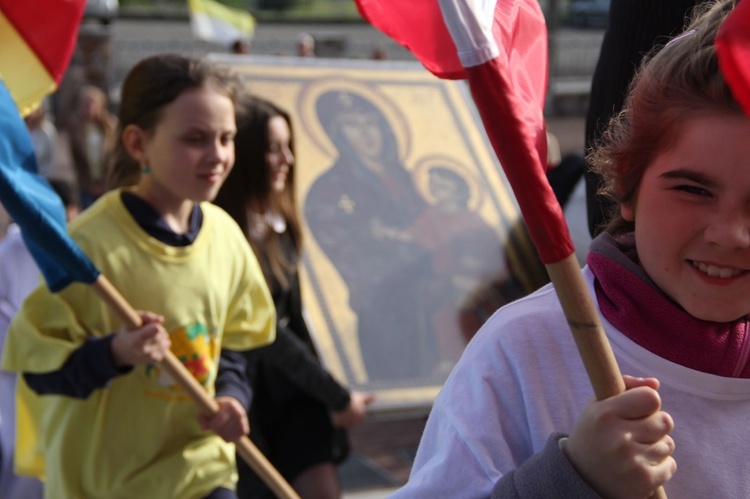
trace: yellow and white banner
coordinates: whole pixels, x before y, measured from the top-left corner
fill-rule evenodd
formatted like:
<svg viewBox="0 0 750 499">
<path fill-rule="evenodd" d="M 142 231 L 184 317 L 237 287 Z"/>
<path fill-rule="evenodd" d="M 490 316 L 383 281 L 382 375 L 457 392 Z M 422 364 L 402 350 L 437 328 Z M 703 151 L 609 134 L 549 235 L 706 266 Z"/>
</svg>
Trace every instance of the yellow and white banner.
<svg viewBox="0 0 750 499">
<path fill-rule="evenodd" d="M 213 0 L 187 0 L 190 12 L 193 35 L 198 39 L 218 44 L 229 45 L 240 39 L 253 39 L 255 27 L 255 19 L 249 12 L 229 7 Z"/>
</svg>

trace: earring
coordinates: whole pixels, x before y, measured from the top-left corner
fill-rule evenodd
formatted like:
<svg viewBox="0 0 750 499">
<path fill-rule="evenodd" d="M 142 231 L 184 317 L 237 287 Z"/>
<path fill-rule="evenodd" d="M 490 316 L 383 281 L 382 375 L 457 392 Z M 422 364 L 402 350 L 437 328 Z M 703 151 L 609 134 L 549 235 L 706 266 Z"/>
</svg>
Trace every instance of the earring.
<svg viewBox="0 0 750 499">
<path fill-rule="evenodd" d="M 152 171 L 148 165 L 144 163 L 142 163 L 141 166 L 141 173 L 144 174 L 148 174 Z"/>
</svg>

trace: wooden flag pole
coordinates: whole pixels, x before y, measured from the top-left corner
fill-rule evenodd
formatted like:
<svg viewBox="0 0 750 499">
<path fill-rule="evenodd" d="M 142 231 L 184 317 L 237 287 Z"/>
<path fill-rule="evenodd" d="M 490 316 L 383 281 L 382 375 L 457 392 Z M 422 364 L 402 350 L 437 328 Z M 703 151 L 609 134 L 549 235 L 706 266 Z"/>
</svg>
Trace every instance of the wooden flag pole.
<svg viewBox="0 0 750 499">
<path fill-rule="evenodd" d="M 560 261 L 545 265 L 555 289 L 594 391 L 596 398 L 601 401 L 625 391 L 625 384 L 595 307 L 591 299 L 575 254 L 573 254 Z"/>
<path fill-rule="evenodd" d="M 235 444 L 238 452 L 249 466 L 280 499 L 299 499 L 298 495 L 288 483 L 245 434 Z M 204 388 L 190 373 L 171 351 L 168 351 L 161 365 L 172 378 L 203 411 L 209 414 L 216 414 L 219 409 L 217 402 L 207 394 Z M 105 276 L 100 274 L 92 286 L 101 299 L 116 313 L 128 329 L 135 329 L 142 325 L 141 318 Z"/>
<path fill-rule="evenodd" d="M 625 384 L 595 307 L 592 301 L 576 257 L 573 254 L 560 261 L 545 265 L 562 307 L 597 399 L 602 400 L 616 395 L 625 391 Z M 666 499 L 666 495 L 662 487 L 658 488 L 650 498 L 655 499 Z"/>
</svg>

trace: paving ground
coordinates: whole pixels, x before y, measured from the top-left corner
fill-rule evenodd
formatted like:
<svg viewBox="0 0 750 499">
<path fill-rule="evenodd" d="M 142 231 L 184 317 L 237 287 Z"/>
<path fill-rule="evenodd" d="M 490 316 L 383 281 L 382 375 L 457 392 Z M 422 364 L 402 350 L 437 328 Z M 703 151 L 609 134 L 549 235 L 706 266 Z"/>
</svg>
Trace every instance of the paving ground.
<svg viewBox="0 0 750 499">
<path fill-rule="evenodd" d="M 344 498 L 371 499 L 382 498 L 407 481 L 411 466 L 426 419 L 422 417 L 399 420 L 379 421 L 371 420 L 350 432 L 352 455 L 339 469 L 340 478 L 345 491 Z"/>
</svg>

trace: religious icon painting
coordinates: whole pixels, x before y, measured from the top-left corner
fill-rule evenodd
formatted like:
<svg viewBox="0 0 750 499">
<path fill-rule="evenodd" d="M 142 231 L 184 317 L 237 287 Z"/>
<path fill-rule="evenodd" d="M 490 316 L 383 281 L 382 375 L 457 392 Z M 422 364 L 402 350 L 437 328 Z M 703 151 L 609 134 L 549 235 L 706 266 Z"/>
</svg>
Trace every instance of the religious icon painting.
<svg viewBox="0 0 750 499">
<path fill-rule="evenodd" d="M 534 254 L 530 241 L 507 247 L 508 236 L 520 220 L 515 200 L 491 149 L 464 83 L 437 79 L 418 64 L 405 62 L 214 56 L 231 64 L 244 77 L 250 92 L 270 100 L 291 113 L 296 154 L 296 193 L 305 224 L 304 254 L 301 269 L 302 295 L 308 321 L 324 363 L 337 378 L 354 389 L 375 392 L 378 399 L 372 411 L 427 410 L 467 343 L 488 316 L 500 306 L 522 295 L 510 270 L 521 254 Z"/>
</svg>

